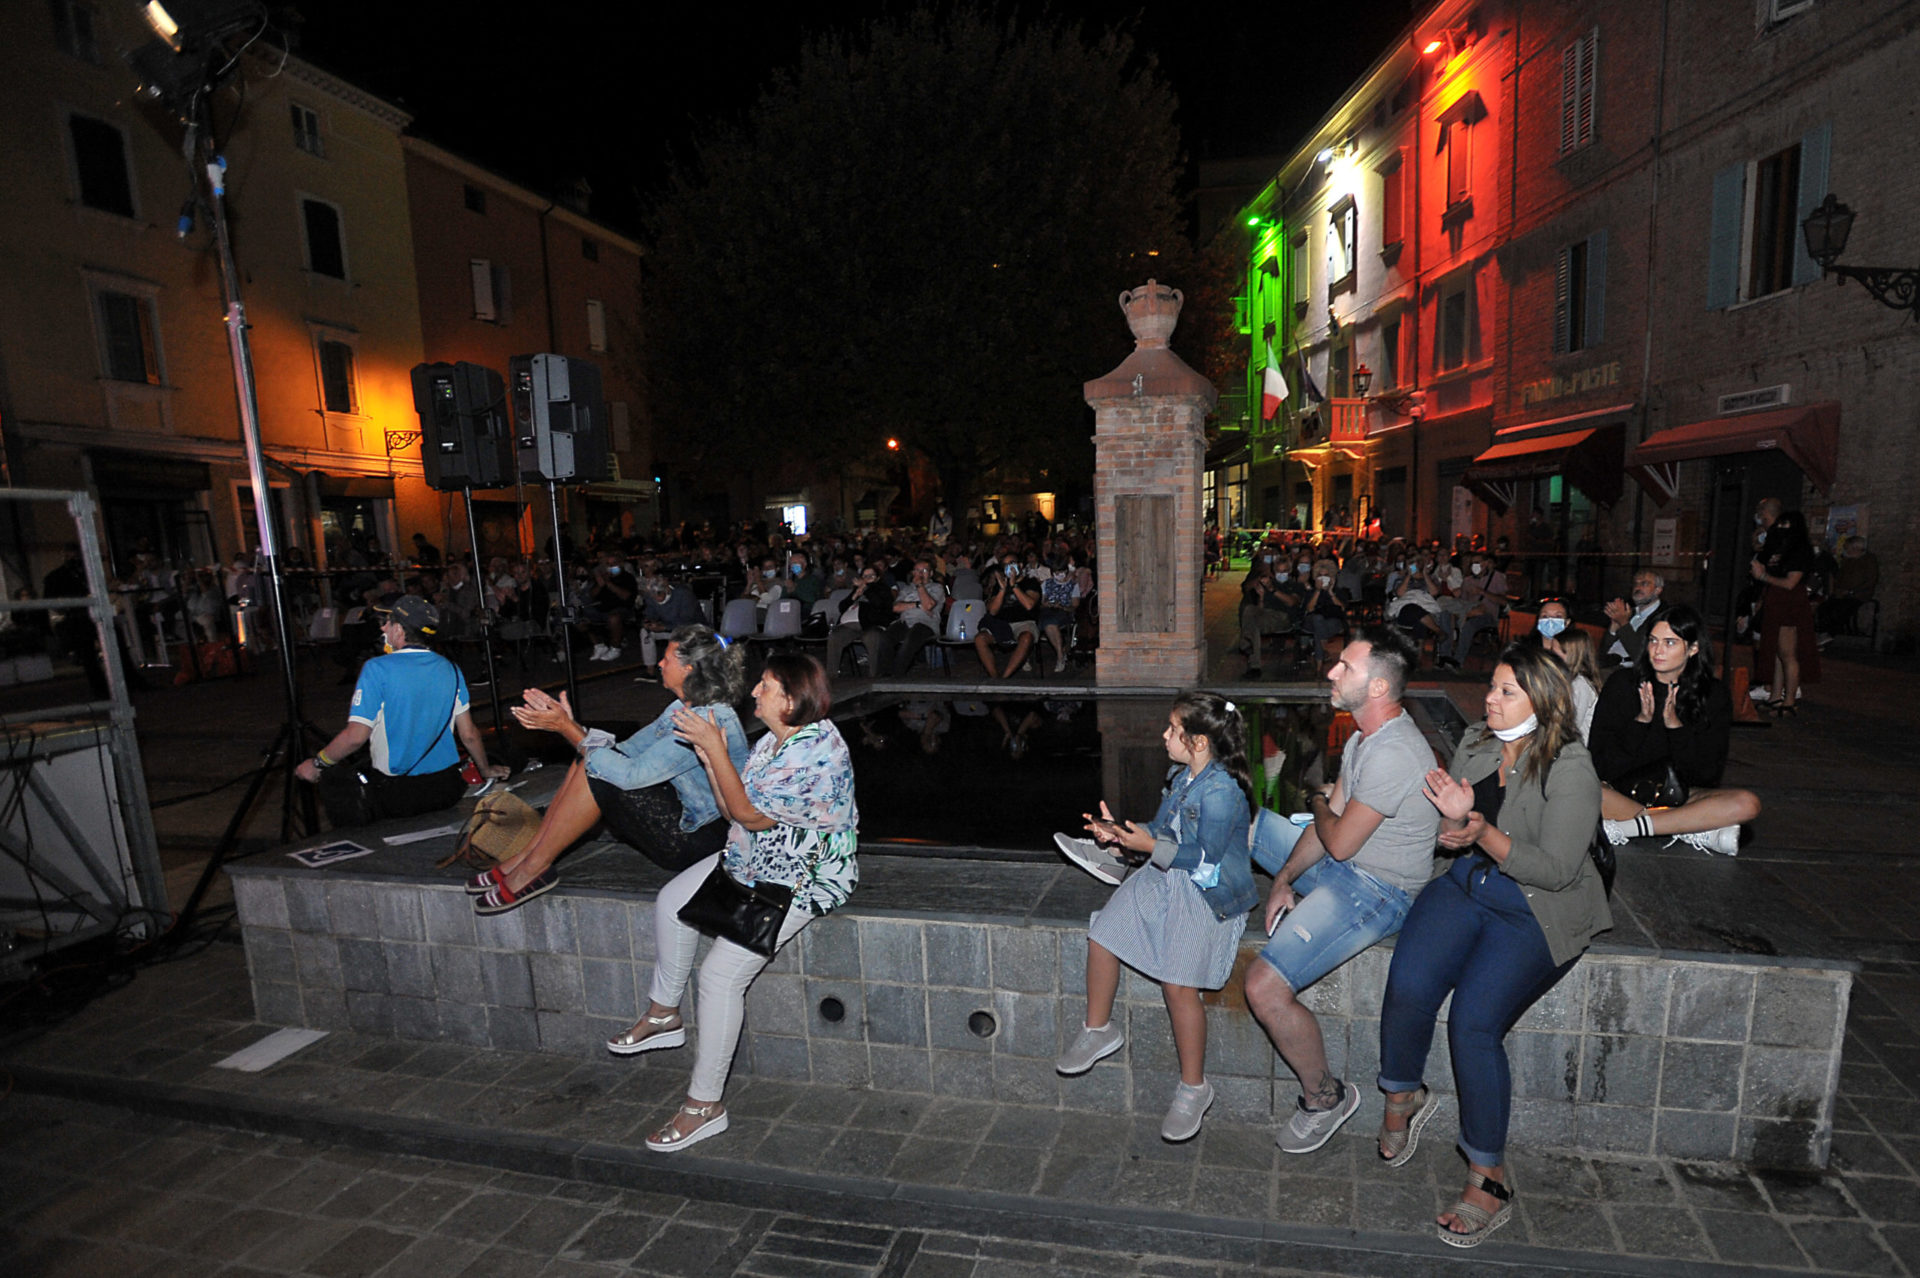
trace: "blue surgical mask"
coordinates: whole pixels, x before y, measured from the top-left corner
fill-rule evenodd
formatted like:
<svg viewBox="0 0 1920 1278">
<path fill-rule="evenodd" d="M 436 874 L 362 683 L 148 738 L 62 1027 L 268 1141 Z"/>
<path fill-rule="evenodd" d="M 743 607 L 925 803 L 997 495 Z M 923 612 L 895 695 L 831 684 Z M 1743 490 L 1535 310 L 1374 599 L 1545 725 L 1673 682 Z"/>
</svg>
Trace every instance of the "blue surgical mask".
<svg viewBox="0 0 1920 1278">
<path fill-rule="evenodd" d="M 1536 630 L 1541 636 L 1549 639 L 1555 637 L 1564 631 L 1568 624 L 1568 619 L 1560 617 L 1542 617 L 1536 621 Z"/>
</svg>

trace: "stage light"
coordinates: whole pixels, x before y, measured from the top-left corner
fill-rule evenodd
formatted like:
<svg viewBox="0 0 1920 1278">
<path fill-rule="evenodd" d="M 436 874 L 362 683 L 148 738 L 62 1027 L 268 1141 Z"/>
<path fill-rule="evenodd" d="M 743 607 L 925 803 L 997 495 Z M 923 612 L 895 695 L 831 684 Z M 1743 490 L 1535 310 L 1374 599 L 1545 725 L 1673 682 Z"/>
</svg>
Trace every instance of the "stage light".
<svg viewBox="0 0 1920 1278">
<path fill-rule="evenodd" d="M 161 0 L 151 0 L 142 10 L 149 25 L 158 37 L 166 42 L 176 53 L 182 49 L 179 26 Z"/>
<path fill-rule="evenodd" d="M 887 449 L 891 451 L 898 451 L 900 447 L 900 443 L 898 439 L 889 437 L 886 442 Z"/>
<path fill-rule="evenodd" d="M 1332 159 L 1334 152 L 1332 147 L 1327 147 L 1320 150 L 1315 157 L 1317 163 L 1325 163 Z"/>
<path fill-rule="evenodd" d="M 1437 38 L 1428 43 L 1423 50 L 1423 54 L 1430 55 L 1440 51 L 1445 45 L 1445 40 Z"/>
</svg>

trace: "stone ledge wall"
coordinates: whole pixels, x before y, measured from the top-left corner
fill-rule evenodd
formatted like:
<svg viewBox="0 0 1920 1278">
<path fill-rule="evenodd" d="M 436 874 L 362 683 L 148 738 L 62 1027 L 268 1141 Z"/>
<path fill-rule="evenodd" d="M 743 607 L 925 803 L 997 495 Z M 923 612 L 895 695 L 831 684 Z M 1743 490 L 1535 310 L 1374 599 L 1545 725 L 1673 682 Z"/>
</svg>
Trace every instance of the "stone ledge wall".
<svg viewBox="0 0 1920 1278">
<path fill-rule="evenodd" d="M 1083 1022 L 1085 928 L 878 914 L 852 909 L 813 923 L 752 987 L 737 1070 L 769 1077 L 1159 1116 L 1177 1080 L 1177 1065 L 1159 987 L 1128 972 L 1120 994 L 1129 1047 L 1079 1078 L 1060 1078 L 1051 1062 Z M 1833 965 L 1599 951 L 1591 953 L 1521 1021 L 1507 1041 L 1514 1086 L 1511 1134 L 1515 1144 L 1814 1168 L 1826 1165 L 1852 972 Z M 556 892 L 509 915 L 477 918 L 461 888 L 256 867 L 232 868 L 258 1016 L 263 1022 L 604 1059 L 603 1041 L 630 1026 L 645 1006 L 652 953 L 652 900 Z M 1211 1118 L 1271 1124 L 1291 1111 L 1298 1088 L 1240 1000 L 1238 976 L 1209 1000 L 1208 1074 L 1220 1095 Z M 1378 1124 L 1378 1014 L 1391 948 L 1379 946 L 1310 989 L 1305 1001 L 1320 1015 L 1332 1068 L 1362 1087 L 1362 1126 Z M 1428 1082 L 1440 1091 L 1453 1087 L 1443 1035 L 1437 1035 Z M 685 1070 L 691 1061 L 673 1052 L 648 1063 Z M 1258 950 L 1250 937 L 1241 966 Z"/>
</svg>

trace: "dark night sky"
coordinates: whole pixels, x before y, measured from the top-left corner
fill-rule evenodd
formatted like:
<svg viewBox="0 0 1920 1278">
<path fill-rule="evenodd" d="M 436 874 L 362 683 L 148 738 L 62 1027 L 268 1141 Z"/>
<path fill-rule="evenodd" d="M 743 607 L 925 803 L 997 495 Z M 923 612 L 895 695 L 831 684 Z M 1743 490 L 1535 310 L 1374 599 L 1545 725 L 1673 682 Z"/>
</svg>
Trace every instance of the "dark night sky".
<svg viewBox="0 0 1920 1278">
<path fill-rule="evenodd" d="M 304 0 L 300 53 L 411 110 L 420 134 L 542 192 L 560 189 L 583 173 L 594 187 L 594 213 L 622 229 L 637 229 L 638 211 L 676 153 L 683 153 L 706 121 L 737 117 L 752 105 L 774 69 L 792 61 L 807 38 L 901 8 L 899 0 L 834 0 L 752 18 L 732 5 L 662 6 L 642 17 L 640 5 L 554 0 L 499 9 L 445 0 Z M 1140 45 L 1156 54 L 1181 103 L 1181 126 L 1190 160 L 1279 152 L 1298 139 L 1404 27 L 1417 7 L 1411 0 L 1355 0 L 1323 5 L 1284 0 L 1151 0 L 1135 9 L 1083 0 L 1057 0 L 1045 9 L 1107 24 L 1126 20 Z M 513 21 L 475 23 L 472 14 L 505 12 Z M 1040 11 L 1040 4 L 1016 4 L 1016 12 Z"/>
</svg>

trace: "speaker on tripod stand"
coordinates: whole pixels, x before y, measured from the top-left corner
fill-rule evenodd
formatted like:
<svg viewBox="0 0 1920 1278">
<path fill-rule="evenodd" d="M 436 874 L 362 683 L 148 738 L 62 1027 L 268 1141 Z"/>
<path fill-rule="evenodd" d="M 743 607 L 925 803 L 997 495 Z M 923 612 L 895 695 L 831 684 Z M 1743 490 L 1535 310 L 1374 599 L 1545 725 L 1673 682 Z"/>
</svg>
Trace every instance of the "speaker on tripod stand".
<svg viewBox="0 0 1920 1278">
<path fill-rule="evenodd" d="M 508 421 L 505 385 L 499 373 L 475 363 L 417 364 L 412 371 L 414 399 L 423 434 L 422 458 L 425 482 L 435 490 L 453 492 L 509 486 L 516 482 L 513 470 L 513 440 Z"/>
</svg>

